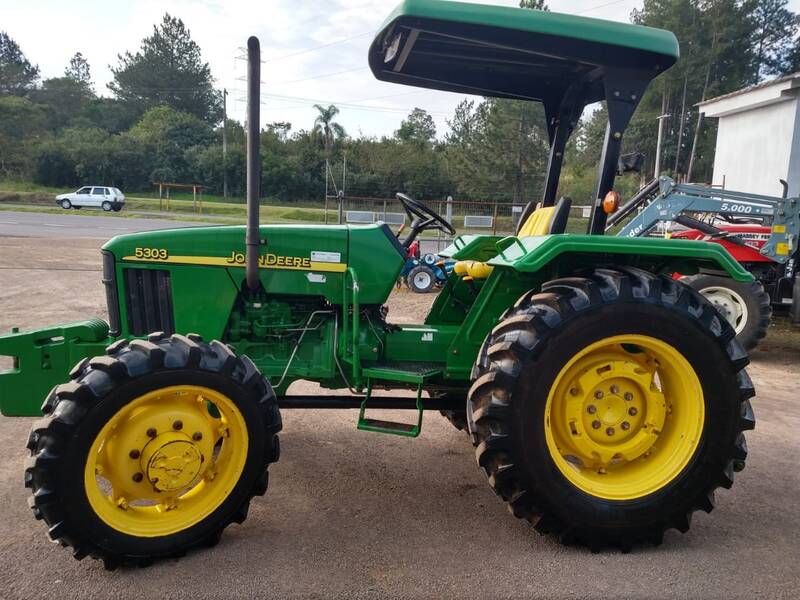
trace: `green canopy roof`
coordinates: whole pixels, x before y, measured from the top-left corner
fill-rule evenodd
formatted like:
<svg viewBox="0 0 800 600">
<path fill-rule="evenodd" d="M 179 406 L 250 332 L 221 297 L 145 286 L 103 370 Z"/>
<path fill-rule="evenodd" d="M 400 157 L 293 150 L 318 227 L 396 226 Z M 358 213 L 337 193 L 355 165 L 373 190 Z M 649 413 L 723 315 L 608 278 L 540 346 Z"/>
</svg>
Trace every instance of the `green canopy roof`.
<svg viewBox="0 0 800 600">
<path fill-rule="evenodd" d="M 535 10 L 435 0 L 405 0 L 391 13 L 373 42 L 369 54 L 370 68 L 379 80 L 450 91 L 488 96 L 543 101 L 550 112 L 560 106 L 569 89 L 580 81 L 582 96 L 586 103 L 605 99 L 603 80 L 610 72 L 618 79 L 622 77 L 648 81 L 674 64 L 680 55 L 676 37 L 667 31 L 629 24 Z"/>
</svg>

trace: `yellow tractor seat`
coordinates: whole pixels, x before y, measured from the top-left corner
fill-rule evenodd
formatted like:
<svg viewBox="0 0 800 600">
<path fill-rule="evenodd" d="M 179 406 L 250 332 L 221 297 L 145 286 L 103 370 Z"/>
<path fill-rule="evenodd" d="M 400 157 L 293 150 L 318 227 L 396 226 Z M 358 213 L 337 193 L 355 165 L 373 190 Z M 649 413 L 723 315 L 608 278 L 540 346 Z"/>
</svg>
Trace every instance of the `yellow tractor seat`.
<svg viewBox="0 0 800 600">
<path fill-rule="evenodd" d="M 572 201 L 570 197 L 562 197 L 556 205 L 547 207 L 537 206 L 520 229 L 517 235 L 518 238 L 560 233 L 564 233 L 568 219 Z M 492 267 L 485 262 L 466 260 L 457 262 L 454 266 L 454 272 L 466 280 L 486 279 L 492 271 Z"/>
<path fill-rule="evenodd" d="M 555 213 L 555 206 L 545 207 L 538 206 L 528 218 L 518 233 L 518 237 L 522 237 L 546 235 L 549 229 L 552 218 Z"/>
<path fill-rule="evenodd" d="M 554 206 L 546 207 L 537 206 L 536 210 L 530 215 L 517 234 L 519 238 L 552 234 L 564 233 L 568 219 L 572 201 L 570 197 L 562 197 Z"/>
</svg>

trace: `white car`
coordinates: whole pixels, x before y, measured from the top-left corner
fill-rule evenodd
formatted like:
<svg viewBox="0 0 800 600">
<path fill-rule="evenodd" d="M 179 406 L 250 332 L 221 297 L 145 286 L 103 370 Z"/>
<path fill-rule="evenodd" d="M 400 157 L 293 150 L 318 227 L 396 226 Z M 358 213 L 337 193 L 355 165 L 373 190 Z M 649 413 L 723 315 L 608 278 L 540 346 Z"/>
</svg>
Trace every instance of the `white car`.
<svg viewBox="0 0 800 600">
<path fill-rule="evenodd" d="M 118 188 L 105 186 L 85 186 L 73 192 L 56 196 L 56 204 L 65 209 L 87 207 L 94 207 L 101 208 L 105 211 L 119 211 L 123 208 L 125 201 L 125 196 Z"/>
</svg>

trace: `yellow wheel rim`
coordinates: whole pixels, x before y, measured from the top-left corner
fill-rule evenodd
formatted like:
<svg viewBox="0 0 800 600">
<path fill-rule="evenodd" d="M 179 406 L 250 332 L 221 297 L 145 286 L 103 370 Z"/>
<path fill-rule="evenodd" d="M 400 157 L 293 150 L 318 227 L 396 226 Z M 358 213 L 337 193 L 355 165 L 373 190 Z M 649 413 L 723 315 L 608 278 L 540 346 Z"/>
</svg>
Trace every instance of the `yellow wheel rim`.
<svg viewBox="0 0 800 600">
<path fill-rule="evenodd" d="M 685 357 L 672 346 L 658 339 L 641 335 L 621 335 L 603 339 L 584 348 L 561 369 L 548 395 L 545 412 L 545 435 L 549 452 L 560 472 L 579 489 L 594 496 L 611 500 L 628 500 L 642 497 L 662 489 L 680 474 L 693 457 L 701 439 L 705 413 L 703 393 L 699 378 Z"/>
<path fill-rule="evenodd" d="M 88 500 L 93 510 L 108 525 L 119 532 L 140 537 L 166 536 L 184 530 L 207 518 L 230 495 L 241 475 L 247 458 L 248 440 L 246 423 L 237 406 L 225 395 L 206 387 L 183 385 L 159 389 L 136 398 L 113 416 L 100 431 L 90 449 L 86 463 L 84 483 Z"/>
</svg>

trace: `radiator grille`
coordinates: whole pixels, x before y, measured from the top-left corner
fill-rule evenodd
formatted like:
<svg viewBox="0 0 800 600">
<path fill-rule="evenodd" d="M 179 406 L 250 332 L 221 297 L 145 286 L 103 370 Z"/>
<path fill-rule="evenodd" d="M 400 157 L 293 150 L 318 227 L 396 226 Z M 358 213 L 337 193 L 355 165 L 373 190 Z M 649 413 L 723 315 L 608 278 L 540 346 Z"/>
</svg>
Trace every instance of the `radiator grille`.
<svg viewBox="0 0 800 600">
<path fill-rule="evenodd" d="M 129 268 L 124 271 L 128 330 L 131 335 L 140 336 L 159 331 L 169 335 L 174 333 L 174 322 L 170 275 L 169 271 L 152 269 L 141 269 Z"/>
</svg>

